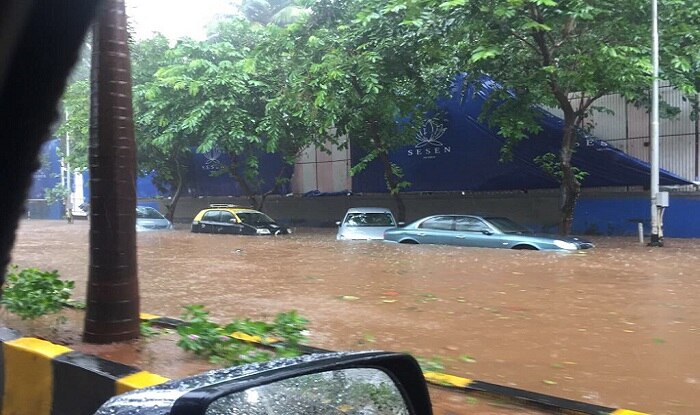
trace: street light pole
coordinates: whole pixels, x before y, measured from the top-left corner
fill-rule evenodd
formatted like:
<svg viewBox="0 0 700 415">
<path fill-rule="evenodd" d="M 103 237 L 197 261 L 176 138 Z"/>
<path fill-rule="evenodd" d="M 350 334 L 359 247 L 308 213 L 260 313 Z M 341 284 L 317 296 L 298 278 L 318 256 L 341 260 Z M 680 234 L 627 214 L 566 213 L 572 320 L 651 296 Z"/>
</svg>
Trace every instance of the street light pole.
<svg viewBox="0 0 700 415">
<path fill-rule="evenodd" d="M 66 132 L 66 183 L 67 191 L 66 208 L 66 212 L 65 212 L 68 223 L 72 223 L 72 208 L 73 210 L 72 201 L 72 185 L 71 181 L 72 177 L 72 173 L 70 163 L 70 135 Z M 68 113 L 66 110 L 66 121 L 68 118 Z"/>
<path fill-rule="evenodd" d="M 659 192 L 659 49 L 658 26 L 658 15 L 657 0 L 652 0 L 652 56 L 653 76 L 652 93 L 651 124 L 650 151 L 651 175 L 650 193 L 651 201 L 651 239 L 650 246 L 663 246 L 663 241 L 661 237 L 660 209 L 658 205 L 657 197 Z"/>
</svg>

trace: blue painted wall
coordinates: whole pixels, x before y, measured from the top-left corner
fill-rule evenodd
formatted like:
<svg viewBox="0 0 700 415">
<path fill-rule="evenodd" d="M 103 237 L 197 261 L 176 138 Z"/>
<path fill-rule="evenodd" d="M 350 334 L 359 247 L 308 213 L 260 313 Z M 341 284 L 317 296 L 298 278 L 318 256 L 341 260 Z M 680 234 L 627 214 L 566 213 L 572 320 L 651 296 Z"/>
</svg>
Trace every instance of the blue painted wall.
<svg viewBox="0 0 700 415">
<path fill-rule="evenodd" d="M 650 233 L 650 199 L 641 195 L 636 197 L 605 197 L 583 198 L 579 200 L 575 212 L 575 218 L 573 226 L 573 232 L 579 234 L 622 235 L 636 235 L 638 223 L 643 222 L 645 235 Z M 700 237 L 700 197 L 680 196 L 675 197 L 671 193 L 670 206 L 666 211 L 663 220 L 665 236 L 683 238 Z"/>
</svg>

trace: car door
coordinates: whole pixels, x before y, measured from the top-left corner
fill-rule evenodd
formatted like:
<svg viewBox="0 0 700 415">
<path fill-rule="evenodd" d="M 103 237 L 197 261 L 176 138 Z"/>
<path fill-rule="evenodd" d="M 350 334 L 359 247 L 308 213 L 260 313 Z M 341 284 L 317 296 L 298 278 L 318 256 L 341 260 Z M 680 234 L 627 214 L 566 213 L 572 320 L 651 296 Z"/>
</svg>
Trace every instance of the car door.
<svg viewBox="0 0 700 415">
<path fill-rule="evenodd" d="M 210 233 L 217 233 L 217 229 L 220 222 L 221 211 L 217 210 L 213 210 L 211 211 L 207 211 L 203 216 L 199 224 L 201 232 Z"/>
<path fill-rule="evenodd" d="M 500 235 L 495 234 L 491 228 L 480 218 L 469 216 L 461 216 L 455 218 L 455 228 L 454 237 L 458 245 L 474 247 L 500 247 L 501 241 Z"/>
<path fill-rule="evenodd" d="M 454 237 L 454 216 L 436 216 L 426 220 L 419 225 L 415 233 L 415 238 L 419 243 L 430 244 L 447 244 L 452 245 L 456 244 L 456 240 Z"/>
<path fill-rule="evenodd" d="M 242 225 L 238 221 L 234 214 L 228 211 L 222 211 L 220 218 L 220 225 L 221 233 L 230 234 L 241 234 Z"/>
</svg>

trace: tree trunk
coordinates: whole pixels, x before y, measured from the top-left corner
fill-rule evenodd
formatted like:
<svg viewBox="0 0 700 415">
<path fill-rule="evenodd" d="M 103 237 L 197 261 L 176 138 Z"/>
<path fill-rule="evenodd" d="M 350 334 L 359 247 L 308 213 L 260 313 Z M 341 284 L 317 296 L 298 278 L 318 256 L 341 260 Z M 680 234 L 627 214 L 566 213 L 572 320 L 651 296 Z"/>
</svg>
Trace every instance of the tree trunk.
<svg viewBox="0 0 700 415">
<path fill-rule="evenodd" d="M 573 155 L 576 135 L 575 124 L 575 115 L 565 113 L 565 122 L 560 155 L 560 165 L 562 173 L 561 183 L 560 187 L 561 191 L 561 204 L 560 209 L 561 213 L 560 228 L 560 234 L 565 235 L 570 234 L 574 216 L 574 211 L 580 192 L 581 185 L 577 179 L 575 173 L 574 168 L 571 163 L 571 159 Z"/>
<path fill-rule="evenodd" d="M 91 84 L 90 147 L 90 177 L 91 198 L 90 221 L 90 260 L 87 293 L 87 301 L 83 339 L 90 343 L 105 343 L 129 340 L 139 337 L 140 331 L 135 222 L 136 190 L 136 165 L 128 39 L 124 0 L 105 0 L 98 13 L 98 19 L 94 27 Z"/>
<path fill-rule="evenodd" d="M 184 184 L 184 180 L 182 175 L 181 166 L 179 162 L 175 160 L 176 164 L 177 184 L 176 190 L 173 196 L 171 203 L 166 205 L 167 210 L 166 217 L 169 221 L 173 222 L 174 217 L 177 204 L 181 196 L 182 190 Z"/>
<path fill-rule="evenodd" d="M 288 169 L 294 166 L 284 163 L 280 170 L 275 178 L 275 185 L 268 191 L 262 194 L 258 210 L 262 211 L 264 207 L 264 204 L 268 196 L 275 193 L 279 191 L 280 186 L 284 183 L 288 181 L 286 178 Z"/>
<path fill-rule="evenodd" d="M 391 162 L 386 151 L 380 151 L 379 156 L 381 162 L 384 168 L 384 173 L 388 188 L 397 206 L 397 220 L 400 222 L 405 222 L 406 218 L 406 208 L 399 191 L 398 182 L 397 178 L 394 173 L 392 167 Z"/>
</svg>

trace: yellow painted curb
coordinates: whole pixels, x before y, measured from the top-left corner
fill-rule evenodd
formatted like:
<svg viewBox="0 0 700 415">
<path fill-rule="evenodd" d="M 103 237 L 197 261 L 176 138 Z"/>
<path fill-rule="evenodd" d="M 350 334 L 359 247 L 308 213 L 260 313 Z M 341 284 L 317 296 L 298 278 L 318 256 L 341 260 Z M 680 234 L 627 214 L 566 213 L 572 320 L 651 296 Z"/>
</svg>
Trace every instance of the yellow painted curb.
<svg viewBox="0 0 700 415">
<path fill-rule="evenodd" d="M 435 383 L 442 385 L 448 385 L 458 387 L 465 387 L 472 383 L 473 380 L 456 376 L 444 374 L 436 372 L 423 372 L 424 376 L 426 380 L 430 382 Z"/>
<path fill-rule="evenodd" d="M 648 414 L 631 410 L 623 409 L 618 409 L 611 413 L 611 415 L 648 415 Z"/>
<path fill-rule="evenodd" d="M 230 337 L 240 340 L 254 343 L 258 343 L 263 344 L 263 341 L 261 337 L 257 336 L 250 335 L 242 332 L 235 332 L 231 334 L 230 333 Z M 276 338 L 268 337 L 264 339 L 266 344 L 270 344 L 278 342 Z"/>
<path fill-rule="evenodd" d="M 21 338 L 5 342 L 7 346 L 38 354 L 44 357 L 51 359 L 62 354 L 72 351 L 72 349 L 61 345 L 57 345 L 47 341 L 30 337 L 23 337 Z"/>
<path fill-rule="evenodd" d="M 34 338 L 20 338 L 3 343 L 4 384 L 2 410 L 3 415 L 25 414 L 42 415 L 50 415 L 53 401 L 53 385 L 52 358 L 71 351 L 71 349 L 42 340 Z"/>
<path fill-rule="evenodd" d="M 161 384 L 170 380 L 170 379 L 146 371 L 142 371 L 134 374 L 129 375 L 117 380 L 115 386 L 115 394 L 121 394 L 133 390 Z"/>
<path fill-rule="evenodd" d="M 143 320 L 152 320 L 158 318 L 160 318 L 160 316 L 155 315 L 147 313 L 140 313 L 140 319 Z"/>
</svg>

